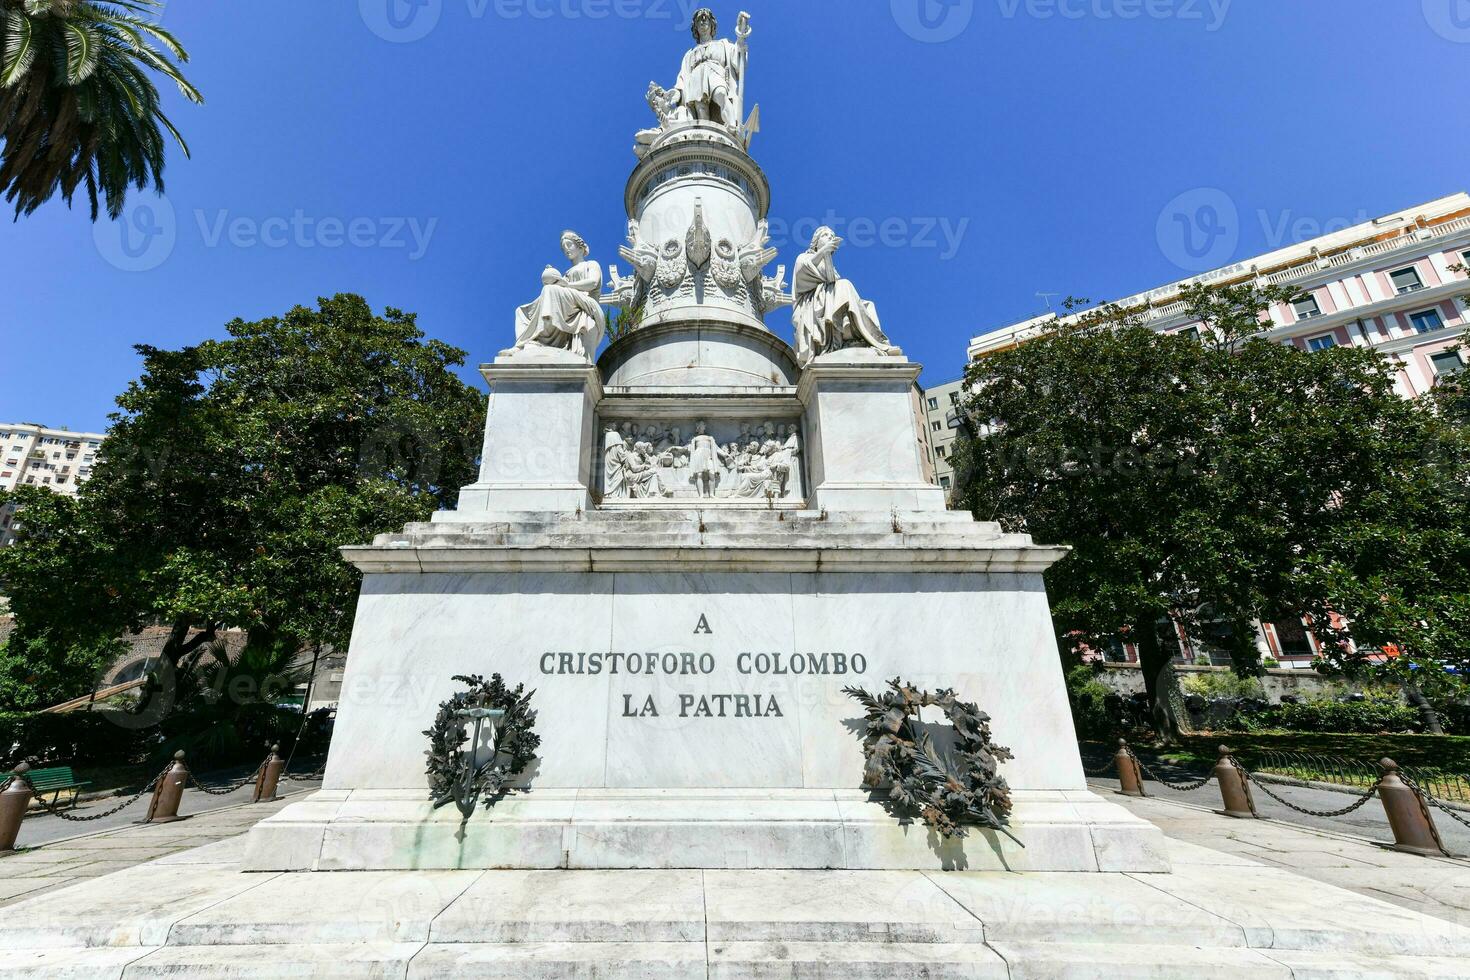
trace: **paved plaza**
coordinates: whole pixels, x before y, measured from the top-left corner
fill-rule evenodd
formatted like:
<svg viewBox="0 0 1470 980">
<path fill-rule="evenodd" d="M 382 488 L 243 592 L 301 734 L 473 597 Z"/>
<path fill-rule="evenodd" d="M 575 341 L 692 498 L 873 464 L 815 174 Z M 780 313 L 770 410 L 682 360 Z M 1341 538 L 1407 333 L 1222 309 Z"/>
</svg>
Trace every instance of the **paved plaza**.
<svg viewBox="0 0 1470 980">
<path fill-rule="evenodd" d="M 1470 976 L 1470 862 L 1400 855 L 1361 838 L 1273 821 L 1237 821 L 1177 800 L 1111 798 L 1164 829 L 1174 869 L 1170 874 L 859 871 L 486 871 L 245 874 L 239 871 L 247 827 L 282 803 L 227 808 L 169 825 L 121 828 L 0 859 L 9 947 L 0 976 L 54 977 L 257 976 L 669 977 L 1247 977 Z"/>
</svg>

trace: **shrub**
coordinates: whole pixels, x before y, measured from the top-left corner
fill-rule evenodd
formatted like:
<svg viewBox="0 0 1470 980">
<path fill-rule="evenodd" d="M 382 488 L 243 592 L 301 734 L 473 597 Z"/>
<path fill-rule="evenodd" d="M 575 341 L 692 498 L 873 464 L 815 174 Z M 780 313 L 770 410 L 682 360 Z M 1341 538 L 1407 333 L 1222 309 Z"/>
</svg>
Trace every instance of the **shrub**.
<svg viewBox="0 0 1470 980">
<path fill-rule="evenodd" d="M 94 767 L 132 764 L 144 758 L 160 738 L 156 728 L 131 729 L 122 727 L 100 713 L 81 711 L 64 714 L 0 713 L 0 767 L 7 771 L 20 762 L 26 761 L 37 767 L 61 765 Z"/>
<path fill-rule="evenodd" d="M 1077 665 L 1068 671 L 1066 677 L 1068 695 L 1078 739 L 1107 739 L 1113 732 L 1113 725 L 1105 702 L 1112 691 L 1097 678 L 1097 669 L 1087 665 Z"/>
<path fill-rule="evenodd" d="M 1266 669 L 1276 669 L 1280 667 L 1279 661 L 1274 658 L 1266 657 L 1262 661 L 1262 666 Z"/>
<path fill-rule="evenodd" d="M 1206 698 L 1265 698 L 1265 692 L 1259 680 L 1255 678 L 1242 678 L 1229 669 L 1204 673 L 1181 674 L 1180 685 L 1185 694 L 1197 694 Z"/>
<path fill-rule="evenodd" d="M 1358 701 L 1315 698 L 1295 704 L 1281 704 L 1258 716 L 1249 723 L 1251 730 L 1278 729 L 1301 732 L 1372 733 L 1413 731 L 1419 727 L 1419 712 L 1396 698 L 1375 693 Z"/>
</svg>

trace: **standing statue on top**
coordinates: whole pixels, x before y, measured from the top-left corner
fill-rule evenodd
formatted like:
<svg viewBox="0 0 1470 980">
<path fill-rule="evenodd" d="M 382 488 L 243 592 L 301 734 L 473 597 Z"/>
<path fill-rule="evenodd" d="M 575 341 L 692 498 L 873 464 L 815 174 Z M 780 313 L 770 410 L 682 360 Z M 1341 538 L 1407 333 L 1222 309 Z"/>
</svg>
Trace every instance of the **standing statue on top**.
<svg viewBox="0 0 1470 980">
<path fill-rule="evenodd" d="M 739 13 L 735 42 L 717 37 L 718 22 L 711 8 L 701 8 L 694 15 L 691 29 L 697 45 L 685 55 L 677 81 L 672 89 L 664 90 L 654 84 L 649 85 L 648 99 L 664 128 L 671 123 L 690 119 L 718 123 L 737 135 L 742 132 L 746 67 L 748 62 L 748 39 L 751 33 L 749 13 Z"/>
<path fill-rule="evenodd" d="M 601 266 L 588 258 L 589 250 L 586 242 L 575 232 L 568 230 L 561 236 L 561 247 L 572 265 L 564 274 L 548 265 L 542 274 L 542 292 L 535 302 L 519 307 L 516 312 L 516 341 L 514 347 L 502 353 L 509 354 L 536 347 L 566 350 L 592 361 L 606 331 L 606 314 L 599 302 L 603 278 Z"/>
<path fill-rule="evenodd" d="M 901 349 L 892 345 L 882 330 L 876 309 L 871 302 L 863 300 L 852 283 L 838 275 L 832 257 L 843 241 L 831 229 L 825 226 L 817 229 L 808 251 L 799 256 L 795 264 L 793 284 L 795 299 L 792 316 L 799 366 L 804 368 L 818 355 L 850 347 L 870 348 L 884 355 L 902 356 Z"/>
</svg>

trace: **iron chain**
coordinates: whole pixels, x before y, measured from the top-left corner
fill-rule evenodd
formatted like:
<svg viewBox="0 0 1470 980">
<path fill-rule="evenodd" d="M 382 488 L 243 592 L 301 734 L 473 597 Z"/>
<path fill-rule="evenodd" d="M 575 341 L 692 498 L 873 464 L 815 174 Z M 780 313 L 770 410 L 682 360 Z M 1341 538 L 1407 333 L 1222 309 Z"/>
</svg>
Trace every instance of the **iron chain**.
<svg viewBox="0 0 1470 980">
<path fill-rule="evenodd" d="M 1421 806 L 1427 803 L 1437 808 L 1464 826 L 1470 827 L 1470 821 L 1443 802 L 1437 799 L 1400 769 L 1400 777 L 1409 787 L 1415 791 L 1421 801 Z M 1426 817 L 1430 816 L 1426 807 Z"/>
<path fill-rule="evenodd" d="M 131 805 L 153 790 L 169 771 L 170 766 L 161 772 L 134 796 L 112 808 L 101 812 L 84 816 L 77 816 L 69 813 L 44 800 L 29 779 L 22 776 L 15 777 L 24 781 L 43 808 L 53 815 L 70 822 L 88 822 L 98 820 L 112 815 Z"/>
<path fill-rule="evenodd" d="M 260 764 L 255 772 L 240 780 L 217 787 L 212 788 L 203 784 L 193 775 L 192 770 L 189 774 L 189 781 L 198 789 L 209 795 L 218 796 L 225 796 L 256 780 L 265 767 L 269 759 Z"/>
<path fill-rule="evenodd" d="M 1344 816 L 1357 810 L 1377 793 L 1376 785 L 1369 788 L 1367 792 L 1349 805 L 1340 809 L 1320 811 L 1299 806 L 1290 802 L 1274 792 L 1264 783 L 1232 757 L 1231 762 L 1247 779 L 1269 797 L 1292 810 L 1305 814 L 1322 818 Z"/>
<path fill-rule="evenodd" d="M 1130 746 L 1127 750 L 1129 755 L 1144 774 L 1166 787 L 1177 792 L 1190 792 L 1205 786 L 1213 777 L 1213 773 L 1208 774 L 1203 778 L 1193 782 L 1177 785 L 1166 780 L 1150 769 L 1139 759 Z"/>
</svg>

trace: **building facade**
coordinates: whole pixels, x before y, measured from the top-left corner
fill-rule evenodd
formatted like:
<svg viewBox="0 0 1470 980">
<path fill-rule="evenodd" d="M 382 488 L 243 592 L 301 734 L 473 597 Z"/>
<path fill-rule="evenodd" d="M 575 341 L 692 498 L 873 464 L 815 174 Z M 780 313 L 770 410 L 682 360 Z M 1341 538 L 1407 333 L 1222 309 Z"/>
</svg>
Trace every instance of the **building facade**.
<svg viewBox="0 0 1470 980">
<path fill-rule="evenodd" d="M 959 407 L 964 379 L 957 379 L 923 390 L 922 395 L 923 423 L 935 480 L 946 493 L 947 499 L 954 488 L 955 479 L 951 460 L 960 430 L 951 426 L 952 413 Z"/>
<path fill-rule="evenodd" d="M 1201 325 L 1188 319 L 1180 293 L 1187 284 L 1225 285 L 1247 282 L 1294 287 L 1302 294 L 1296 301 L 1274 305 L 1261 335 L 1309 352 L 1347 345 L 1379 350 L 1396 367 L 1395 390 L 1407 399 L 1429 392 L 1440 379 L 1463 370 L 1466 353 L 1456 349 L 1470 325 L 1470 274 L 1470 196 L 1462 192 L 1114 302 L 1123 309 L 1142 310 L 1151 328 L 1167 333 L 1197 333 Z M 1307 622 L 1255 623 L 1255 644 L 1263 659 L 1288 667 L 1309 667 L 1319 651 L 1319 642 Z M 970 362 L 1011 348 L 1053 330 L 1061 320 L 1051 313 L 974 337 L 967 348 Z M 1207 627 L 1190 632 L 1177 624 L 1160 623 L 1161 638 L 1177 645 L 1181 662 L 1229 662 L 1220 639 Z M 1136 662 L 1136 649 L 1120 642 L 1104 653 L 1107 660 Z"/>
<path fill-rule="evenodd" d="M 1378 349 L 1397 366 L 1396 388 L 1403 397 L 1416 397 L 1430 390 L 1439 378 L 1463 369 L 1464 353 L 1452 350 L 1470 325 L 1464 295 L 1470 292 L 1470 278 L 1463 267 L 1470 266 L 1470 195 L 1459 193 L 1117 301 L 1125 309 L 1144 308 L 1151 327 L 1165 333 L 1198 331 L 1200 325 L 1189 321 L 1179 294 L 1186 284 L 1220 285 L 1250 281 L 1296 288 L 1303 294 L 1296 302 L 1275 305 L 1263 335 L 1308 351 L 1346 345 Z M 972 338 L 967 352 L 971 361 L 1052 330 L 1057 319 L 1051 313 Z"/>
<path fill-rule="evenodd" d="M 63 494 L 75 495 L 78 487 L 90 477 L 96 464 L 104 435 L 50 428 L 32 423 L 0 423 L 0 490 L 8 491 L 27 485 L 41 486 Z M 12 544 L 17 517 L 13 504 L 0 505 L 0 546 Z"/>
</svg>

